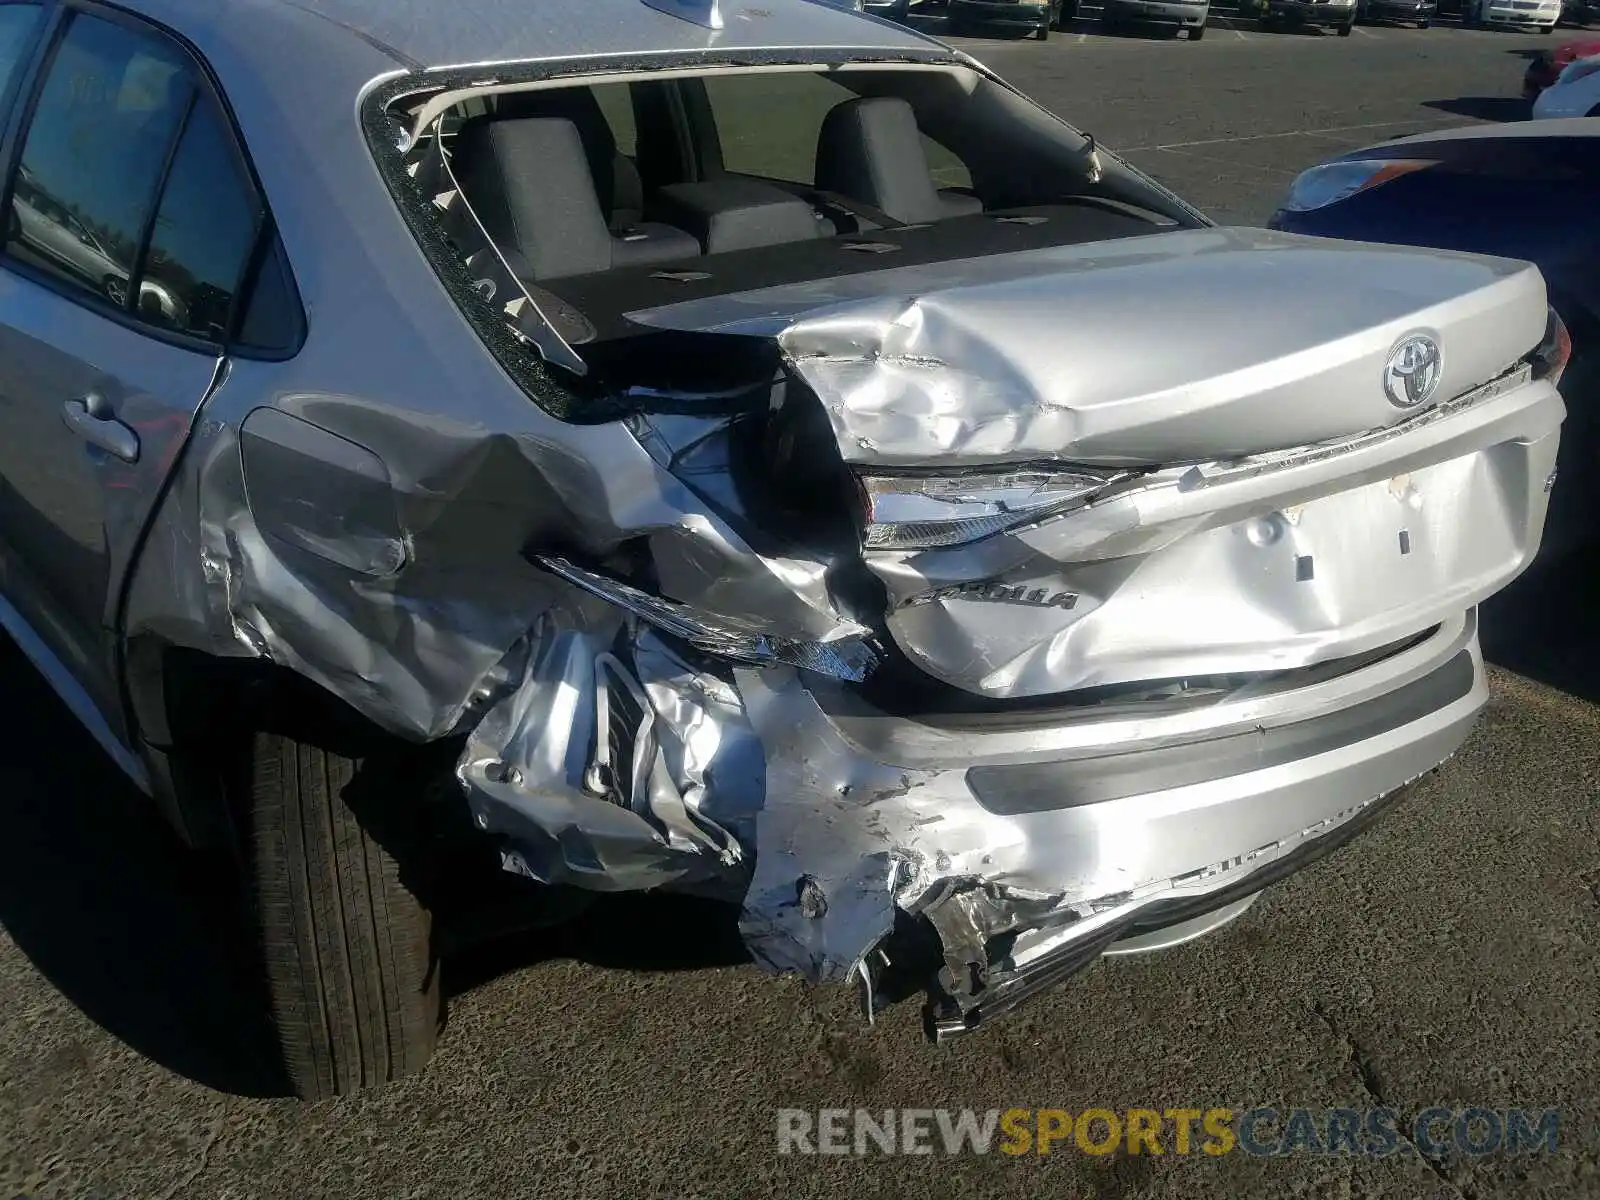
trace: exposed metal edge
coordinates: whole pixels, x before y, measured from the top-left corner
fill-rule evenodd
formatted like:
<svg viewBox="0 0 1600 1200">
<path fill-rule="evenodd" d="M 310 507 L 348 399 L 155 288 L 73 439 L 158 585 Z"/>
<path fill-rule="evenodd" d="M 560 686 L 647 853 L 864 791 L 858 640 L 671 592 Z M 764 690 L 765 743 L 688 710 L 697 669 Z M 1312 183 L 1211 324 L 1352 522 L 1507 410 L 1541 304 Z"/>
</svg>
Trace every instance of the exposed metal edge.
<svg viewBox="0 0 1600 1200">
<path fill-rule="evenodd" d="M 0 623 L 56 694 L 116 765 L 147 795 L 154 795 L 148 770 L 120 741 L 91 697 L 16 608 L 0 595 Z"/>
<path fill-rule="evenodd" d="M 1120 941 L 1171 928 L 1213 914 L 1284 879 L 1347 845 L 1416 789 L 1416 779 L 1357 807 L 1346 819 L 1322 833 L 1308 839 L 1236 881 L 1207 892 L 1189 896 L 1175 896 L 1142 904 L 1116 917 L 1080 940 L 1070 941 L 1023 968 L 990 998 L 965 1013 L 940 1013 L 932 1003 L 924 1012 L 925 1030 L 931 1041 L 942 1042 L 972 1031 L 988 1021 L 1011 1011 L 1027 1000 L 1081 972 Z"/>
<path fill-rule="evenodd" d="M 1204 464 L 1191 468 L 1178 482 L 1179 490 L 1190 491 L 1268 475 L 1336 458 L 1399 438 L 1467 409 L 1501 396 L 1532 381 L 1532 366 L 1524 362 L 1514 365 L 1498 377 L 1396 424 L 1328 442 L 1253 455 L 1236 465 Z"/>
<path fill-rule="evenodd" d="M 520 291 L 521 298 L 529 307 L 535 320 L 532 331 L 522 329 L 523 322 L 517 319 L 512 331 L 526 336 L 548 363 L 562 367 L 579 376 L 588 375 L 588 366 L 544 312 L 522 279 L 513 271 L 502 250 L 489 234 L 458 181 L 449 155 L 442 149 L 442 116 L 432 125 L 435 149 L 445 176 L 486 249 L 490 252 L 505 275 Z"/>
<path fill-rule="evenodd" d="M 1150 953 L 1179 946 L 1206 936 L 1231 923 L 1242 915 L 1262 896 L 1260 890 L 1237 901 L 1223 906 L 1212 912 L 1162 928 L 1120 939 L 1103 952 L 1105 957 L 1113 957 Z"/>
</svg>

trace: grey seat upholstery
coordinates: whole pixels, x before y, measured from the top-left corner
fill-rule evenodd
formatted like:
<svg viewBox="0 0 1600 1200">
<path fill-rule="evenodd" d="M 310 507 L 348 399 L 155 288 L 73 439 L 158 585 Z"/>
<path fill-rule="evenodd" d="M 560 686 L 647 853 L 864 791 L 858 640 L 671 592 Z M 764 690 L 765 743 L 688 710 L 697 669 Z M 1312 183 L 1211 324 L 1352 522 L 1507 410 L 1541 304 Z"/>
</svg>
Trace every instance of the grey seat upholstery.
<svg viewBox="0 0 1600 1200">
<path fill-rule="evenodd" d="M 496 119 L 558 119 L 571 121 L 580 136 L 607 224 L 616 230 L 637 223 L 642 219 L 644 205 L 642 180 L 639 171 L 632 160 L 620 153 L 613 130 L 592 90 L 585 86 L 505 94 L 496 101 Z"/>
<path fill-rule="evenodd" d="M 961 194 L 941 193 L 934 184 L 913 108 L 901 98 L 858 98 L 838 104 L 827 114 L 819 135 L 815 179 L 815 187 L 871 207 L 903 224 L 920 224 L 983 211 L 981 200 Z"/>
<path fill-rule="evenodd" d="M 775 186 L 755 180 L 726 178 L 695 183 L 674 184 L 658 189 L 652 200 L 652 213 L 695 236 L 707 255 L 816 239 L 825 233 L 816 211 L 806 201 Z"/>
<path fill-rule="evenodd" d="M 689 234 L 666 225 L 636 224 L 620 235 L 609 227 L 579 130 L 571 120 L 538 118 L 520 119 L 478 118 L 461 127 L 452 153 L 452 167 L 463 194 L 516 275 L 529 280 L 546 280 L 699 255 L 700 243 Z"/>
</svg>

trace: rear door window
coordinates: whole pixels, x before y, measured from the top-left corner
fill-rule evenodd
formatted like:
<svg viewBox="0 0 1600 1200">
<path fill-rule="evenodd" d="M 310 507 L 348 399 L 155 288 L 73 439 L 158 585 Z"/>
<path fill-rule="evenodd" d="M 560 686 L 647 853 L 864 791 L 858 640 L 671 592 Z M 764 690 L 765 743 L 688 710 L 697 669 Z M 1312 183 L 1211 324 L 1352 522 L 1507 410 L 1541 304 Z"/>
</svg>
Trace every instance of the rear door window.
<svg viewBox="0 0 1600 1200">
<path fill-rule="evenodd" d="M 196 62 L 160 32 L 79 13 L 73 20 L 46 71 L 13 181 L 6 254 L 92 303 L 113 305 L 155 330 L 220 346 L 230 339 L 267 219 L 266 209 L 230 123 Z M 279 252 L 258 273 L 257 290 L 273 288 L 283 257 Z M 6 8 L 0 5 L 0 71 L 3 65 Z M 251 341 L 249 350 L 291 350 L 292 344 L 266 346 Z"/>
<path fill-rule="evenodd" d="M 138 292 L 137 311 L 148 323 L 217 344 L 228 338 L 235 301 L 260 232 L 263 210 L 225 120 L 208 94 L 194 106 L 178 144 L 156 216 Z"/>
<path fill-rule="evenodd" d="M 181 52 L 160 39 L 99 18 L 81 15 L 75 17 L 51 64 L 26 137 L 14 185 L 6 252 L 75 289 L 122 307 L 128 305 L 138 259 L 171 148 L 196 94 L 193 75 Z"/>
</svg>

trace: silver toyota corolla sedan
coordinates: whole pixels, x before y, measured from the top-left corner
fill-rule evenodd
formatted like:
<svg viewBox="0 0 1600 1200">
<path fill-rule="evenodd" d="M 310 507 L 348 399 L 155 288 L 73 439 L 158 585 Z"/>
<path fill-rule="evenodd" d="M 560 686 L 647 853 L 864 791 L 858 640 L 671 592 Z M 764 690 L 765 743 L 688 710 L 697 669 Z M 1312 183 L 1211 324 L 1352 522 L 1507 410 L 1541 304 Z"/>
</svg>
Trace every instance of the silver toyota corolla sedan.
<svg viewBox="0 0 1600 1200">
<path fill-rule="evenodd" d="M 1346 839 L 1462 743 L 1487 696 L 1474 615 L 1537 551 L 1564 410 L 1556 387 L 1568 346 L 1535 268 L 1509 260 L 1221 228 L 959 52 L 890 23 L 807 0 L 53 0 L 0 6 L 7 223 L 0 290 L 0 619 L 104 747 L 193 843 L 233 852 L 250 898 L 288 1069 L 303 1095 L 336 1094 L 417 1068 L 440 1026 L 439 969 L 429 923 L 447 844 L 533 882 L 601 891 L 684 889 L 735 901 L 751 956 L 771 969 L 859 987 L 868 1011 L 922 991 L 935 1037 L 973 1030 L 1103 954 L 1166 946 L 1222 924 L 1271 882 Z"/>
</svg>

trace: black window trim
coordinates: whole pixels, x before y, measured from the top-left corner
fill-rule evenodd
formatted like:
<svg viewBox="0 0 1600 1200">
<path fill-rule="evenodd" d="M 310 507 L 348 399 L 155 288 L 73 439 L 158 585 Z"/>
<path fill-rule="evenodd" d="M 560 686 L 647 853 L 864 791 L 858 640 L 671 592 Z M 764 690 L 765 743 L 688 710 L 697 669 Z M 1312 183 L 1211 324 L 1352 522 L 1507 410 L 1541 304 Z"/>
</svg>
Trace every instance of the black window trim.
<svg viewBox="0 0 1600 1200">
<path fill-rule="evenodd" d="M 56 0 L 0 0 L 0 7 L 31 7 L 38 10 L 38 24 L 33 33 L 33 44 L 19 62 L 19 69 L 4 91 L 0 93 L 0 114 L 5 114 L 7 119 L 0 123 L 0 152 L 8 148 L 8 130 L 11 118 L 15 115 L 19 98 L 31 92 L 32 82 L 41 57 L 54 40 L 55 28 L 59 15 Z"/>
<path fill-rule="evenodd" d="M 238 121 L 214 72 L 201 52 L 181 33 L 157 21 L 100 0 L 39 0 L 45 19 L 29 61 L 1 102 L 7 115 L 0 144 L 0 212 L 9 212 L 25 141 L 57 51 L 75 15 L 93 16 L 143 35 L 159 37 L 188 59 L 194 83 L 187 109 L 179 121 L 155 193 L 156 202 L 146 216 L 125 308 L 121 307 L 5 253 L 0 242 L 0 269 L 29 280 L 75 305 L 158 342 L 213 357 L 225 356 L 258 361 L 287 361 L 301 352 L 307 335 L 307 320 L 298 284 L 279 237 L 266 192 L 248 152 Z M 208 100 L 218 108 L 233 144 L 233 152 L 259 209 L 255 240 L 245 258 L 226 342 L 217 342 L 161 327 L 141 318 L 133 307 L 159 208 L 179 145 L 199 104 Z M 261 348 L 235 344 L 265 263 L 274 256 L 281 258 L 291 297 L 296 337 L 280 348 Z M 0 0 L 1 7 L 28 0 Z"/>
<path fill-rule="evenodd" d="M 137 318 L 139 297 L 151 247 L 151 241 L 178 153 L 195 112 L 202 102 L 202 89 L 192 77 L 183 109 L 176 122 L 165 151 L 162 164 L 154 183 L 140 231 L 129 276 L 129 285 L 124 307 Z"/>
</svg>

